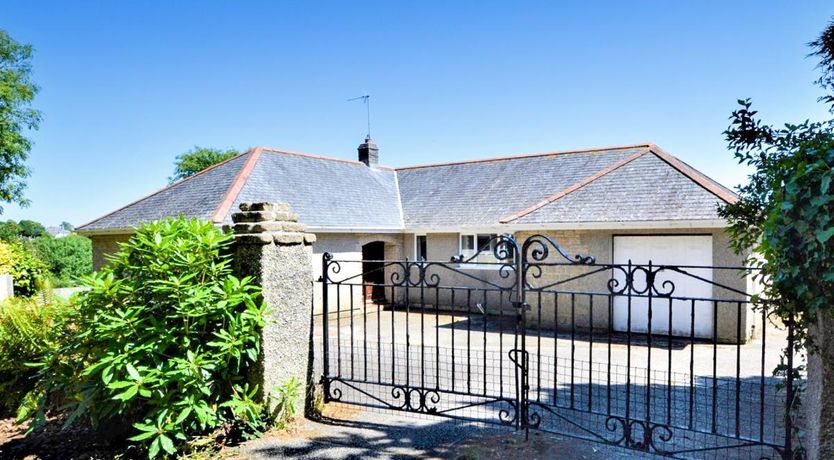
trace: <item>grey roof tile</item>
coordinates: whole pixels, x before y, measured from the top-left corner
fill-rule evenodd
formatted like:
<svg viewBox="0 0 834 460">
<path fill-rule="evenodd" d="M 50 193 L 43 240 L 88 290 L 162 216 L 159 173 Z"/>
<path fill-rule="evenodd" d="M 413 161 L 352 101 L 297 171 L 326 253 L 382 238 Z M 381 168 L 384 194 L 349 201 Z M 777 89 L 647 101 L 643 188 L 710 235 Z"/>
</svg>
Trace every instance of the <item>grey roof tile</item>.
<svg viewBox="0 0 834 460">
<path fill-rule="evenodd" d="M 547 198 L 610 165 L 648 148 L 648 146 L 628 148 L 509 158 L 504 159 L 413 168 L 399 169 L 398 174 L 405 223 L 406 227 L 421 227 L 471 225 L 497 225 L 501 218 L 520 211 Z"/>
<path fill-rule="evenodd" d="M 326 159 L 308 156 L 271 152 L 266 149 L 257 162 L 250 177 L 232 206 L 230 213 L 237 210 L 239 203 L 263 201 L 286 202 L 290 204 L 294 212 L 298 213 L 302 222 L 310 226 L 324 227 L 373 228 L 401 229 L 403 224 L 399 209 L 399 201 L 395 172 L 386 168 L 370 168 L 361 163 Z M 225 222 L 230 222 L 230 215 L 226 215 Z"/>
<path fill-rule="evenodd" d="M 663 220 L 695 220 L 718 219 L 717 206 L 723 201 L 655 155 L 647 154 L 528 214 L 514 221 L 519 224 L 550 223 L 651 221 Z"/>
</svg>

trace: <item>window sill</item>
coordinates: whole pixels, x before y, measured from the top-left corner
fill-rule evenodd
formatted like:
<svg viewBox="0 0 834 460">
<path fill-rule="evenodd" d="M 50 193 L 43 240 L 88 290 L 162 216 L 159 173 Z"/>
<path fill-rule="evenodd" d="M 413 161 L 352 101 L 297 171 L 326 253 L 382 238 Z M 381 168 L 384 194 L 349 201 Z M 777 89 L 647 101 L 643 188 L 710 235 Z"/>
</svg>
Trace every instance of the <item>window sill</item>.
<svg viewBox="0 0 834 460">
<path fill-rule="evenodd" d="M 506 267 L 508 265 L 500 264 L 492 264 L 470 263 L 465 264 L 457 264 L 457 268 L 464 270 L 475 270 L 494 271 L 499 271 L 502 267 Z"/>
</svg>

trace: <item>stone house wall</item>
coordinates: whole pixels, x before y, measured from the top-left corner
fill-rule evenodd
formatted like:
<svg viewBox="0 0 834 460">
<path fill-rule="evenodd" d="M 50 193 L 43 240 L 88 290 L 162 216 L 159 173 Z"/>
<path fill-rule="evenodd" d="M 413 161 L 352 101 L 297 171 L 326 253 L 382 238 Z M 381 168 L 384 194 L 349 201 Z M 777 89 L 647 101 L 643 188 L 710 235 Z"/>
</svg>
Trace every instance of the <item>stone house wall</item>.
<svg viewBox="0 0 834 460">
<path fill-rule="evenodd" d="M 541 275 L 533 284 L 538 288 L 579 276 L 576 281 L 560 284 L 541 293 L 528 294 L 527 302 L 532 306 L 527 315 L 529 328 L 570 330 L 572 323 L 580 330 L 591 328 L 607 332 L 610 328 L 611 299 L 607 285 L 613 274 L 607 270 L 594 274 L 589 274 L 595 268 L 578 266 L 543 267 Z M 490 290 L 490 283 L 505 286 L 510 286 L 514 280 L 502 277 L 497 267 L 475 268 L 449 264 L 428 268 L 427 275 L 437 274 L 442 289 L 409 289 L 408 297 L 412 305 L 424 305 L 428 308 L 452 309 L 452 291 L 456 292 L 455 309 L 466 311 L 466 286 L 478 290 L 469 308 L 481 307 L 489 314 L 513 314 L 511 293 Z M 613 263 L 613 236 L 638 235 L 711 235 L 713 243 L 713 266 L 741 267 L 745 257 L 734 254 L 729 247 L 729 237 L 723 229 L 678 229 L 673 230 L 586 230 L 527 232 L 519 232 L 514 235 L 520 243 L 534 234 L 543 234 L 554 240 L 569 255 L 593 256 L 599 264 Z M 741 323 L 742 340 L 746 341 L 757 333 L 757 315 L 745 301 L 740 316 L 737 302 L 719 302 L 717 312 L 717 334 L 721 342 L 732 342 L 736 340 L 738 319 Z M 429 261 L 446 262 L 459 251 L 459 233 L 428 233 L 427 238 L 427 254 Z M 755 292 L 751 277 L 734 270 L 713 270 L 713 282 L 744 292 Z M 714 285 L 712 298 L 743 301 L 746 297 Z M 414 253 L 414 234 L 406 234 L 404 240 L 404 252 L 412 257 Z M 550 256 L 544 262 L 565 262 L 551 247 Z M 472 280 L 471 275 L 488 282 Z M 556 289 L 564 293 L 545 292 Z"/>
<path fill-rule="evenodd" d="M 118 243 L 127 241 L 132 234 L 117 234 L 95 235 L 91 235 L 93 258 L 93 270 L 100 270 L 107 262 L 106 255 L 114 253 L 118 251 Z"/>
</svg>

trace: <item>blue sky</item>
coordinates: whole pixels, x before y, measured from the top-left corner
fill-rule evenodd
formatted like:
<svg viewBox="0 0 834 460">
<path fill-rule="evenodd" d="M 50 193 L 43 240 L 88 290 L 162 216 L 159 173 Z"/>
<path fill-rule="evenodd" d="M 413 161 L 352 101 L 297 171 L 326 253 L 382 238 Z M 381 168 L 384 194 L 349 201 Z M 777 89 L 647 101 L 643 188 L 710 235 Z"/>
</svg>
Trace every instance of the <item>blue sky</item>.
<svg viewBox="0 0 834 460">
<path fill-rule="evenodd" d="M 384 165 L 400 165 L 652 141 L 730 187 L 745 180 L 745 172 L 726 149 L 722 135 L 737 98 L 751 97 L 766 120 L 777 122 L 825 118 L 828 111 L 815 101 L 821 92 L 812 83 L 817 75 L 806 46 L 834 15 L 831 1 L 779 2 L 457 2 L 42 2 L 3 0 L 0 27 L 36 49 L 34 78 L 42 88 L 35 104 L 45 115 L 31 154 L 30 208 L 5 207 L 4 218 L 31 218 L 52 225 L 65 220 L 78 225 L 166 185 L 174 157 L 194 145 L 239 148 L 261 145 L 353 159 L 366 129 L 363 105 L 345 100 L 366 92 L 372 95 L 372 128 Z"/>
</svg>

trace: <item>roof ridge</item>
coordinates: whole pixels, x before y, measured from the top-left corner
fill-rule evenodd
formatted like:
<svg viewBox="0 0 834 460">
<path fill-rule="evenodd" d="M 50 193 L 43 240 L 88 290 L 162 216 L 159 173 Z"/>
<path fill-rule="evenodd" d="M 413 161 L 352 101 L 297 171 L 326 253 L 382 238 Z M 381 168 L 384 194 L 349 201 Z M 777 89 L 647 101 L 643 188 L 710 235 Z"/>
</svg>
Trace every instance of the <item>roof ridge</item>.
<svg viewBox="0 0 834 460">
<path fill-rule="evenodd" d="M 655 144 L 650 144 L 649 150 L 659 158 L 708 191 L 724 201 L 730 204 L 734 203 L 738 201 L 738 197 L 734 192 L 675 156 L 667 152 Z"/>
<path fill-rule="evenodd" d="M 291 155 L 314 159 L 342 162 L 367 167 L 364 163 L 360 161 L 317 154 L 293 151 L 269 147 L 261 146 L 262 151 L 267 153 Z M 379 164 L 372 166 L 375 168 L 390 170 L 395 170 L 396 168 Z"/>
<path fill-rule="evenodd" d="M 227 190 L 225 195 L 211 217 L 211 220 L 216 223 L 220 223 L 224 220 L 226 215 L 248 179 L 263 151 L 263 147 L 255 147 L 251 152 L 250 156 L 241 168 L 230 186 Z"/>
<path fill-rule="evenodd" d="M 448 162 L 397 167 L 393 168 L 398 171 L 403 170 L 456 165 L 463 164 L 491 162 L 518 159 L 573 154 L 588 153 L 605 152 L 615 150 L 620 150 L 634 148 L 643 148 L 650 149 L 653 143 L 648 142 L 631 144 L 593 148 L 575 149 L 560 151 L 556 151 L 533 153 L 510 155 L 508 156 L 456 161 Z"/>
<path fill-rule="evenodd" d="M 500 223 L 508 223 L 525 216 L 575 191 L 633 161 L 649 153 L 649 149 L 632 154 L 623 159 L 611 164 L 591 175 L 545 199 L 515 214 L 498 219 Z"/>
<path fill-rule="evenodd" d="M 212 170 L 217 168 L 245 155 L 252 153 L 256 149 L 250 149 L 244 152 L 208 167 L 192 175 L 177 181 L 132 201 L 127 204 L 116 209 L 91 220 L 77 227 L 77 230 L 83 230 L 83 227 L 90 225 L 98 221 L 114 214 L 140 202 L 173 188 L 180 186 L 182 184 L 197 178 Z"/>
<path fill-rule="evenodd" d="M 263 152 L 277 154 L 281 154 L 305 157 L 315 159 L 334 161 L 356 164 L 366 166 L 362 162 L 355 160 L 351 160 L 343 158 L 333 157 L 318 154 L 299 152 L 274 148 L 270 147 L 259 146 L 258 148 Z"/>
</svg>

